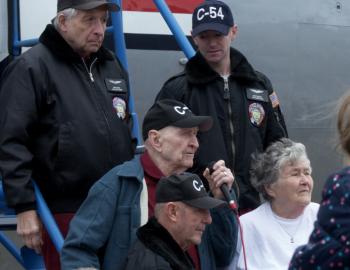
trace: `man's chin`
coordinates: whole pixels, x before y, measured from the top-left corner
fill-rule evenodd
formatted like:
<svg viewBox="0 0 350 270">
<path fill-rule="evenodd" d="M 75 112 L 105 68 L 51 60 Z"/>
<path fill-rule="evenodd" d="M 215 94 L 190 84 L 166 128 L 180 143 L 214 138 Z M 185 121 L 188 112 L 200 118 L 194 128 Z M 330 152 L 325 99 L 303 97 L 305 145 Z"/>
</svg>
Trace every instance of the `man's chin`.
<svg viewBox="0 0 350 270">
<path fill-rule="evenodd" d="M 95 44 L 90 46 L 89 45 L 88 51 L 91 53 L 95 53 L 100 49 L 101 45 Z"/>
<path fill-rule="evenodd" d="M 201 242 L 202 233 L 193 239 L 192 240 L 192 244 L 197 245 L 199 245 Z"/>
<path fill-rule="evenodd" d="M 184 163 L 185 165 L 188 169 L 191 168 L 192 168 L 193 164 L 193 160 L 191 161 L 187 161 Z"/>
</svg>

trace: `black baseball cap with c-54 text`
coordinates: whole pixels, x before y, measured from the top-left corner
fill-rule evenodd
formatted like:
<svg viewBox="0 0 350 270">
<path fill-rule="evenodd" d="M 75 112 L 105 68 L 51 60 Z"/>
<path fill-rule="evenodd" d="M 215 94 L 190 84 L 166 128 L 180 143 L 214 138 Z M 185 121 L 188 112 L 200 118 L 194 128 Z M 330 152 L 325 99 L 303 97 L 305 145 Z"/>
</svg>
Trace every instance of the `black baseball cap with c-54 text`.
<svg viewBox="0 0 350 270">
<path fill-rule="evenodd" d="M 202 32 L 211 30 L 216 31 L 224 35 L 227 35 L 229 31 L 229 28 L 233 26 L 234 22 L 232 13 L 229 7 L 224 2 L 215 0 L 209 0 L 211 1 L 206 1 L 196 7 L 193 13 L 192 18 L 192 36 L 194 37 Z"/>
<path fill-rule="evenodd" d="M 162 99 L 153 104 L 146 114 L 143 121 L 142 130 L 142 136 L 145 141 L 148 137 L 148 132 L 153 129 L 155 130 L 159 130 L 168 126 L 173 126 L 183 128 L 187 128 L 198 127 L 200 131 L 207 131 L 212 127 L 213 121 L 210 116 L 198 116 L 193 113 L 186 105 L 178 101 L 170 99 Z"/>
<path fill-rule="evenodd" d="M 217 199 L 210 197 L 203 184 L 200 178 L 195 174 L 185 172 L 185 173 L 170 175 L 170 176 L 161 178 L 158 183 L 156 189 L 156 202 L 159 203 L 173 202 L 180 201 L 190 206 L 201 209 L 211 209 L 226 204 L 226 202 L 222 200 Z"/>
</svg>

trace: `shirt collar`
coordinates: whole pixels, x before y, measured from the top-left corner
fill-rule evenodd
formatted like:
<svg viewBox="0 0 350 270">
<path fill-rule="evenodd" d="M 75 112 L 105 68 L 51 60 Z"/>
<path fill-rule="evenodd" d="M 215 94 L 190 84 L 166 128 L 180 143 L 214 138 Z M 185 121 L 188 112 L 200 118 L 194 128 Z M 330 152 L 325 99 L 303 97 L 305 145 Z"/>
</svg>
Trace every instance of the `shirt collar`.
<svg viewBox="0 0 350 270">
<path fill-rule="evenodd" d="M 141 163 L 145 173 L 146 174 L 151 177 L 158 180 L 162 177 L 165 176 L 155 164 L 146 150 L 142 155 L 141 158 Z"/>
</svg>

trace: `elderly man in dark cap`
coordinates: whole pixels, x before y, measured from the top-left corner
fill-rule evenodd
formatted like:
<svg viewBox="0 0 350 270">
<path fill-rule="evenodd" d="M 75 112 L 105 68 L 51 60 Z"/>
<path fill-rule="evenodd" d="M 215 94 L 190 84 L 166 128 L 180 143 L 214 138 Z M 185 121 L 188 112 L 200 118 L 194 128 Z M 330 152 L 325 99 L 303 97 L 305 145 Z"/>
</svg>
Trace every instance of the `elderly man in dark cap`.
<svg viewBox="0 0 350 270">
<path fill-rule="evenodd" d="M 4 72 L 0 87 L 0 171 L 3 178 L 4 189 L 8 205 L 16 210 L 17 218 L 17 231 L 27 246 L 44 255 L 46 269 L 60 269 L 59 258 L 42 226 L 37 213 L 32 178 L 36 181 L 63 234 L 66 234 L 70 220 L 85 198 L 92 184 L 111 168 L 133 157 L 133 147 L 130 132 L 125 123 L 128 118 L 127 104 L 128 102 L 127 75 L 112 53 L 102 46 L 109 11 L 118 11 L 118 5 L 101 0 L 58 0 L 57 5 L 57 15 L 40 36 L 38 44 L 12 62 Z"/>
<path fill-rule="evenodd" d="M 186 251 L 191 244 L 197 245 L 201 243 L 202 236 L 206 228 L 212 221 L 209 210 L 224 204 L 224 201 L 210 197 L 206 191 L 201 179 L 197 175 L 189 173 L 181 173 L 183 174 L 173 175 L 160 179 L 156 191 L 156 203 L 154 215 L 146 224 L 137 230 L 137 239 L 132 249 L 130 250 L 125 270 L 167 269 L 179 269 L 188 270 L 195 269 L 192 261 Z"/>
<path fill-rule="evenodd" d="M 154 217 L 149 220 L 147 224 L 138 229 L 137 234 L 137 239 L 132 249 L 130 250 L 125 270 L 169 269 L 195 269 L 192 261 L 186 250 L 193 244 L 197 245 L 201 243 L 201 239 L 207 225 L 211 224 L 212 220 L 209 210 L 224 204 L 224 201 L 213 198 L 208 195 L 201 180 L 197 175 L 189 173 L 184 173 L 162 178 L 157 185 L 156 192 L 156 201 Z"/>
<path fill-rule="evenodd" d="M 136 230 L 156 213 L 156 185 L 162 177 L 182 173 L 192 166 L 194 155 L 198 148 L 197 132 L 205 133 L 212 126 L 212 119 L 207 116 L 198 116 L 192 113 L 187 106 L 180 102 L 172 100 L 163 100 L 154 104 L 145 115 L 142 131 L 146 150 L 141 156 L 137 155 L 134 159 L 114 168 L 99 180 L 91 189 L 87 198 L 71 222 L 68 234 L 61 255 L 61 261 L 63 269 L 90 268 L 94 269 L 115 270 L 124 269 L 129 248 L 136 239 Z M 229 264 L 235 251 L 237 236 L 237 224 L 231 211 L 227 205 L 221 208 L 212 209 L 212 224 L 208 224 L 207 228 L 193 236 L 196 240 L 186 247 L 197 269 L 210 270 Z M 212 196 L 217 199 L 224 199 L 220 187 L 225 183 L 230 190 L 234 179 L 232 174 L 221 159 L 214 164 L 212 173 L 206 175 L 211 187 Z M 205 193 L 204 187 L 199 181 L 195 187 L 201 190 L 201 196 Z M 202 241 L 199 241 L 199 235 L 203 233 Z"/>
</svg>

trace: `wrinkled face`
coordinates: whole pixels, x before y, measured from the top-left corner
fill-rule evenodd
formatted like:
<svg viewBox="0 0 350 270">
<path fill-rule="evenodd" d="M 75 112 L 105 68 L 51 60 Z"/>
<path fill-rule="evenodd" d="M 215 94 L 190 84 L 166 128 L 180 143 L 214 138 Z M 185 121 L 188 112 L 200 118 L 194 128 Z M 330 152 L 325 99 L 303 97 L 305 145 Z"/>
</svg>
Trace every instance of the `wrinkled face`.
<svg viewBox="0 0 350 270">
<path fill-rule="evenodd" d="M 278 204 L 281 206 L 285 205 L 288 206 L 306 206 L 310 203 L 313 187 L 313 180 L 311 176 L 311 171 L 310 162 L 306 160 L 302 160 L 292 165 L 288 164 L 282 167 L 280 174 L 279 180 L 275 183 L 271 185 L 268 192 L 271 197 L 273 197 L 273 203 Z"/>
<path fill-rule="evenodd" d="M 159 140 L 161 145 L 160 148 L 162 158 L 171 168 L 171 172 L 182 172 L 193 166 L 193 160 L 195 153 L 199 147 L 197 137 L 198 129 L 197 127 L 191 128 L 181 128 L 169 126 L 158 131 L 160 135 Z"/>
<path fill-rule="evenodd" d="M 213 31 L 205 31 L 201 33 L 194 37 L 194 41 L 198 48 L 198 49 L 209 64 L 210 65 L 218 66 L 222 65 L 225 61 L 229 61 L 230 53 L 230 47 L 231 43 L 235 37 L 237 30 L 236 25 L 230 28 L 229 33 L 225 36 L 219 32 Z"/>
<path fill-rule="evenodd" d="M 177 235 L 177 241 L 181 247 L 185 250 L 192 244 L 197 245 L 201 244 L 201 239 L 205 229 L 206 225 L 211 224 L 212 220 L 211 218 L 210 211 L 206 209 L 201 209 L 192 207 L 183 203 L 178 202 L 177 204 L 179 208 L 178 210 L 177 229 L 176 227 Z"/>
<path fill-rule="evenodd" d="M 95 9 L 85 11 L 81 10 L 77 10 L 77 14 L 71 18 L 66 18 L 61 15 L 60 19 L 59 17 L 60 28 L 62 35 L 70 46 L 82 57 L 88 57 L 90 54 L 98 51 L 102 44 L 104 37 L 108 15 L 106 7 L 100 7 Z"/>
</svg>

